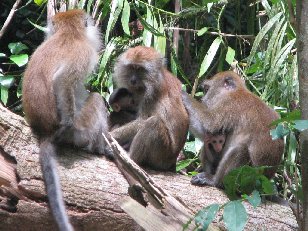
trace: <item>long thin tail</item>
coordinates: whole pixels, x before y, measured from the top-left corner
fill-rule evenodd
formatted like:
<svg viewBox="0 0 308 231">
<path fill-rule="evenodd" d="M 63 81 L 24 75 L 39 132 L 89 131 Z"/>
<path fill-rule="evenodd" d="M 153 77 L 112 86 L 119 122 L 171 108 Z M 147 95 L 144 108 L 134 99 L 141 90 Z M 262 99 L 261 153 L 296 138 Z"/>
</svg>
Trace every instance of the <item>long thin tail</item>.
<svg viewBox="0 0 308 231">
<path fill-rule="evenodd" d="M 55 158 L 56 154 L 56 150 L 55 145 L 51 142 L 50 138 L 43 140 L 40 146 L 40 161 L 44 179 L 50 207 L 54 218 L 57 224 L 60 231 L 73 231 L 73 228 L 69 221 L 66 211 L 61 190 L 61 187 Z"/>
</svg>

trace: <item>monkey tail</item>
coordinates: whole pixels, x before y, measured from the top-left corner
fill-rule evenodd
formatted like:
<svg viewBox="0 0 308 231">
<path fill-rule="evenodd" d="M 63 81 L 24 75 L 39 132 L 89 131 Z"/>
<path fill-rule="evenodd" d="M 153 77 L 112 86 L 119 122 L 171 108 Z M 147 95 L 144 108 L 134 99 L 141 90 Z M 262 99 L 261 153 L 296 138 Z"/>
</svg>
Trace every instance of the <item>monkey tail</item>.
<svg viewBox="0 0 308 231">
<path fill-rule="evenodd" d="M 58 226 L 60 231 L 73 231 L 73 228 L 69 221 L 66 211 L 61 190 L 61 187 L 55 158 L 56 154 L 56 147 L 53 143 L 51 138 L 47 138 L 41 141 L 40 148 L 40 162 L 42 170 L 49 202 L 50 207 L 54 218 Z"/>
</svg>

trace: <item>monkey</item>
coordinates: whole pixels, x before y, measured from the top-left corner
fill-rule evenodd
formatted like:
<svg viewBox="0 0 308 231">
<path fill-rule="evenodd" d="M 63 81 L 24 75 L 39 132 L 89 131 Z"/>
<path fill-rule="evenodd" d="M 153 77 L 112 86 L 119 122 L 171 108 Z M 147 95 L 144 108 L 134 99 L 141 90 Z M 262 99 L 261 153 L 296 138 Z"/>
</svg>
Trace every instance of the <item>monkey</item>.
<svg viewBox="0 0 308 231">
<path fill-rule="evenodd" d="M 206 133 L 204 137 L 204 145 L 202 149 L 200 155 L 201 163 L 203 171 L 207 173 L 208 174 L 215 174 L 217 166 L 220 161 L 222 157 L 221 153 L 225 143 L 226 137 L 225 135 L 220 133 L 214 134 Z"/>
<path fill-rule="evenodd" d="M 108 130 L 113 130 L 137 118 L 138 105 L 134 101 L 132 93 L 130 92 L 125 88 L 119 88 L 114 90 L 110 96 L 109 100 L 109 104 L 113 111 L 110 113 L 109 118 L 109 125 L 110 129 Z"/>
<path fill-rule="evenodd" d="M 264 174 L 269 178 L 273 177 L 281 160 L 284 149 L 284 143 L 282 139 L 272 140 L 270 135 L 271 123 L 279 118 L 279 115 L 271 108 L 265 104 L 262 100 L 247 89 L 243 80 L 235 73 L 231 71 L 227 71 L 216 74 L 210 80 L 205 80 L 204 85 L 205 93 L 200 102 L 192 98 L 186 92 L 182 91 L 182 96 L 183 102 L 189 114 L 190 131 L 198 138 L 203 139 L 206 133 L 213 133 L 221 131 L 226 135 L 226 140 L 222 152 L 222 158 L 219 163 L 214 175 L 203 172 L 198 174 L 192 178 L 191 183 L 198 185 L 205 185 L 222 187 L 223 177 L 235 168 L 248 164 L 255 166 L 272 166 L 264 170 Z"/>
<path fill-rule="evenodd" d="M 34 52 L 25 71 L 22 88 L 23 98 L 23 107 L 26 119 L 33 131 L 39 136 L 40 142 L 39 158 L 51 211 L 54 219 L 60 231 L 70 231 L 74 229 L 70 223 L 67 215 L 62 195 L 59 177 L 56 167 L 56 157 L 57 147 L 63 144 L 68 144 L 112 158 L 113 153 L 109 152 L 102 134 L 108 134 L 107 109 L 103 100 L 98 93 L 89 93 L 84 86 L 84 81 L 94 69 L 98 60 L 98 52 L 101 46 L 99 36 L 99 32 L 94 26 L 93 20 L 82 10 L 72 10 L 65 12 L 59 13 L 52 17 L 48 25 L 49 31 L 46 39 Z"/>
<path fill-rule="evenodd" d="M 113 76 L 115 84 L 120 88 L 126 88 L 133 94 L 133 98 L 138 104 L 138 118 L 112 131 L 111 134 L 120 144 L 131 142 L 129 156 L 139 165 L 156 170 L 169 171 L 175 171 L 177 157 L 184 145 L 189 124 L 188 114 L 182 102 L 181 95 L 181 82 L 164 67 L 164 60 L 162 55 L 152 47 L 137 46 L 126 51 L 120 56 L 115 64 L 114 72 Z"/>
</svg>

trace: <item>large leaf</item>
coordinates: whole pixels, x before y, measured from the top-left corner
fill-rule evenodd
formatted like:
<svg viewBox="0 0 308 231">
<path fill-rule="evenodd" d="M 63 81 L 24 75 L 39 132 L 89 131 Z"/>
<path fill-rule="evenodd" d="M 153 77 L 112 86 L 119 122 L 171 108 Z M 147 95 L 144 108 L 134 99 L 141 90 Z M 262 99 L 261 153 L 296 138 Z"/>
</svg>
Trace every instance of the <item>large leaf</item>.
<svg viewBox="0 0 308 231">
<path fill-rule="evenodd" d="M 26 63 L 27 65 L 28 59 L 28 55 L 26 54 L 21 54 L 17 55 L 12 55 L 9 57 L 11 61 L 12 61 L 20 67 L 25 65 Z"/>
<path fill-rule="evenodd" d="M 9 88 L 13 85 L 15 80 L 14 77 L 14 76 L 7 75 L 5 76 L 0 76 L 0 86 L 8 89 Z"/>
<path fill-rule="evenodd" d="M 184 159 L 186 160 L 178 161 L 176 164 L 176 172 L 177 172 L 185 168 L 191 164 L 192 163 L 196 161 L 196 159 Z"/>
<path fill-rule="evenodd" d="M 204 208 L 198 212 L 195 216 L 195 221 L 196 225 L 201 226 L 198 230 L 203 230 L 205 231 L 215 218 L 216 215 L 219 210 L 219 207 L 221 207 L 217 204 L 211 204 L 211 205 Z"/>
<path fill-rule="evenodd" d="M 283 128 L 285 127 L 281 124 L 280 124 L 274 129 L 270 130 L 270 135 L 271 135 L 273 140 L 280 139 L 289 134 L 290 132 L 291 131 L 287 128 Z"/>
<path fill-rule="evenodd" d="M 0 98 L 4 105 L 8 104 L 7 103 L 8 97 L 8 89 L 5 87 L 0 86 Z"/>
<path fill-rule="evenodd" d="M 20 42 L 16 42 L 18 43 L 9 43 L 8 47 L 9 47 L 11 53 L 14 54 L 18 54 L 22 51 L 28 49 L 28 47 L 24 44 Z"/>
<path fill-rule="evenodd" d="M 118 18 L 122 10 L 123 6 L 123 0 L 113 0 L 112 2 L 110 14 L 107 26 L 105 37 L 105 43 L 108 43 L 111 30 L 113 29 Z"/>
<path fill-rule="evenodd" d="M 248 218 L 248 216 L 246 210 L 240 201 L 236 200 L 237 201 L 232 201 L 227 204 L 224 209 L 223 218 L 224 221 L 229 231 L 239 231 L 243 230 L 247 222 Z"/>
<path fill-rule="evenodd" d="M 295 124 L 293 125 L 295 129 L 297 129 L 299 131 L 303 131 L 307 129 L 308 129 L 308 120 L 295 120 L 294 122 Z"/>
<path fill-rule="evenodd" d="M 207 71 L 215 56 L 220 45 L 222 41 L 220 37 L 217 37 L 213 42 L 210 47 L 201 64 L 200 69 L 198 76 L 198 78 L 199 78 Z"/>
<path fill-rule="evenodd" d="M 155 34 L 154 39 L 154 48 L 158 51 L 164 56 L 165 56 L 166 46 L 166 37 L 164 36 L 156 36 Z M 160 14 L 159 16 L 159 24 L 158 29 L 160 33 L 164 34 L 164 25 L 161 19 Z"/>
<path fill-rule="evenodd" d="M 230 47 L 228 47 L 228 48 L 225 60 L 226 60 L 227 63 L 231 65 L 233 63 L 235 55 L 235 50 Z"/>
<path fill-rule="evenodd" d="M 255 208 L 261 204 L 261 200 L 260 193 L 256 190 L 254 190 L 251 196 L 247 197 L 247 199 L 251 205 Z"/>
<path fill-rule="evenodd" d="M 126 34 L 130 35 L 130 32 L 128 24 L 129 24 L 130 12 L 130 8 L 129 4 L 127 0 L 124 0 L 124 4 L 123 7 L 121 20 L 122 26 L 123 29 Z"/>
<path fill-rule="evenodd" d="M 247 66 L 249 67 L 256 53 L 257 49 L 259 46 L 262 40 L 267 33 L 280 18 L 283 13 L 281 12 L 280 12 L 268 21 L 260 31 L 256 37 L 252 48 L 250 54 L 250 55 L 248 58 L 248 64 Z"/>
<path fill-rule="evenodd" d="M 38 5 L 39 6 L 40 6 L 46 2 L 48 1 L 46 0 L 34 0 L 34 3 Z"/>
</svg>

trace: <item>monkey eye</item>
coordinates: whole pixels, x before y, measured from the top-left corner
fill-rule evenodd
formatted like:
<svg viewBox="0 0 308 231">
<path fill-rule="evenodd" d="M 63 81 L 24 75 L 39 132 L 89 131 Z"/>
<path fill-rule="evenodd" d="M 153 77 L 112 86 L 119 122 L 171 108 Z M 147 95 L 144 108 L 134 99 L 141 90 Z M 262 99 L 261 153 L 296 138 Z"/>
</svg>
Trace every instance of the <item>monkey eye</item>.
<svg viewBox="0 0 308 231">
<path fill-rule="evenodd" d="M 203 86 L 203 91 L 205 95 L 208 91 L 210 87 L 209 85 L 205 84 Z"/>
<path fill-rule="evenodd" d="M 218 142 L 215 140 L 212 142 L 215 144 Z"/>
</svg>

